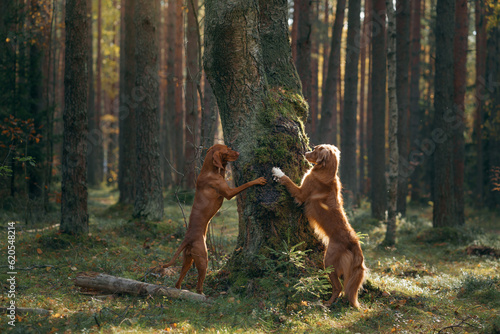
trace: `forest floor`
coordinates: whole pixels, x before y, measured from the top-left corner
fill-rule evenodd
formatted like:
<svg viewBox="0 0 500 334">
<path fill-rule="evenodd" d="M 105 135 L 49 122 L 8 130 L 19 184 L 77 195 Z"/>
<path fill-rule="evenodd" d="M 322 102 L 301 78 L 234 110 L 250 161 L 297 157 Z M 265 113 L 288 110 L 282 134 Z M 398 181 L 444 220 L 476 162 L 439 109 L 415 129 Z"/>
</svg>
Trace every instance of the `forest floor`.
<svg viewBox="0 0 500 334">
<path fill-rule="evenodd" d="M 435 230 L 431 227 L 432 209 L 409 207 L 407 218 L 398 220 L 398 244 L 390 250 L 379 247 L 385 232 L 384 225 L 371 219 L 367 203 L 349 214 L 352 226 L 363 235 L 363 250 L 370 272 L 365 291 L 360 296 L 361 309 L 352 309 L 343 298 L 327 309 L 320 301 L 329 298 L 328 293 L 317 296 L 297 288 L 297 278 L 280 273 L 270 280 L 252 282 L 254 288 L 228 287 L 218 273 L 235 246 L 238 230 L 236 200 L 226 201 L 211 224 L 209 238 L 210 265 L 204 292 L 214 301 L 210 305 L 162 297 L 119 295 L 83 292 L 74 285 L 74 277 L 81 272 L 97 272 L 173 287 L 178 275 L 162 278 L 149 274 L 151 268 L 170 258 L 182 239 L 185 229 L 184 217 L 189 215 L 191 196 L 180 195 L 178 200 L 171 193 L 166 196 L 165 217 L 163 222 L 141 225 L 129 220 L 131 209 L 114 205 L 119 193 L 106 188 L 89 192 L 90 234 L 79 240 L 57 233 L 58 213 L 39 218 L 36 223 L 23 221 L 26 212 L 0 211 L 0 221 L 5 232 L 9 226 L 15 226 L 16 268 L 15 302 L 18 307 L 50 309 L 51 315 L 17 314 L 13 327 L 4 311 L 0 318 L 0 332 L 25 333 L 331 333 L 500 333 L 500 218 L 498 213 L 466 209 L 467 226 L 463 229 Z M 7 231 L 0 237 L 0 247 L 5 255 L 0 272 L 2 288 L 0 307 L 6 307 L 10 304 L 7 259 L 8 235 Z M 196 271 L 191 269 L 182 286 L 194 292 Z M 284 255 L 275 261 L 286 261 L 292 245 L 284 245 Z"/>
</svg>

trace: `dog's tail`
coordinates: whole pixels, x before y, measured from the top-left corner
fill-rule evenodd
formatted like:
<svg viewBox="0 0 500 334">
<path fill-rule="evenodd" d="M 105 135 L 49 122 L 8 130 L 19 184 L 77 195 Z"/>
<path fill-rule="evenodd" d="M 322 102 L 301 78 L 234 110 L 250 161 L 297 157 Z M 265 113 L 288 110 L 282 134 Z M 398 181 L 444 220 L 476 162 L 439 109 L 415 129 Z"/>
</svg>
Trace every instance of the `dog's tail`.
<svg viewBox="0 0 500 334">
<path fill-rule="evenodd" d="M 364 263 L 364 259 L 361 248 L 358 244 L 353 251 L 353 255 L 354 255 L 351 267 L 349 279 L 345 284 L 344 290 L 347 297 L 352 306 L 359 309 L 358 294 L 359 290 L 364 282 L 367 269 Z"/>
<path fill-rule="evenodd" d="M 189 242 L 185 239 L 184 240 L 178 248 L 175 253 L 172 259 L 167 263 L 163 265 L 162 264 L 162 268 L 167 268 L 173 265 L 183 250 L 185 249 Z"/>
</svg>

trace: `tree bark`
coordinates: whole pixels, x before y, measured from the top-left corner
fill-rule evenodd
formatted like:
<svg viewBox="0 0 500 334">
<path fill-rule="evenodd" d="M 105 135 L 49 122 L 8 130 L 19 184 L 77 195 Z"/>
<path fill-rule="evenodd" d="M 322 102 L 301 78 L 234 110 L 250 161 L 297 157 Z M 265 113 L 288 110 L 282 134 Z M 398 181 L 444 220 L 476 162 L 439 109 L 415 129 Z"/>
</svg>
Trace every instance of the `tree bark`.
<svg viewBox="0 0 500 334">
<path fill-rule="evenodd" d="M 318 143 L 330 143 L 337 145 L 337 138 L 338 126 L 337 122 L 338 112 L 338 101 L 337 97 L 338 83 L 340 75 L 339 71 L 340 67 L 340 51 L 345 12 L 346 0 L 339 0 L 337 4 L 334 24 L 332 30 L 332 35 L 330 53 L 328 60 L 328 70 L 322 96 L 321 119 L 319 126 Z"/>
<path fill-rule="evenodd" d="M 399 184 L 398 180 L 399 171 L 398 164 L 399 160 L 398 133 L 398 118 L 400 114 L 398 108 L 399 101 L 397 91 L 397 71 L 398 67 L 397 60 L 397 45 L 396 22 L 395 11 L 391 0 L 386 1 L 388 27 L 387 28 L 387 59 L 389 108 L 389 175 L 388 198 L 388 209 L 387 228 L 385 238 L 382 245 L 389 246 L 394 246 L 396 243 L 396 223 L 398 196 L 398 190 Z"/>
<path fill-rule="evenodd" d="M 302 211 L 293 201 L 284 188 L 271 181 L 271 167 L 280 167 L 297 182 L 309 167 L 303 156 L 307 148 L 307 139 L 303 127 L 307 116 L 307 105 L 302 96 L 297 73 L 292 63 L 286 15 L 287 2 L 283 0 L 248 2 L 244 0 L 208 0 L 206 4 L 206 32 L 204 64 L 206 72 L 218 102 L 224 133 L 225 143 L 241 153 L 240 158 L 231 164 L 236 185 L 242 184 L 260 176 L 265 176 L 269 183 L 262 187 L 252 187 L 238 196 L 239 232 L 236 249 L 228 263 L 231 279 L 247 281 L 253 277 L 264 275 L 260 268 L 258 254 L 270 255 L 267 247 L 275 249 L 285 240 L 294 245 L 305 240 L 307 249 L 318 244 L 314 239 Z"/>
<path fill-rule="evenodd" d="M 487 177 L 485 187 L 486 192 L 485 197 L 485 204 L 492 210 L 497 210 L 500 205 L 500 107 L 500 61 L 498 56 L 500 52 L 500 28 L 498 24 L 489 27 L 488 32 L 487 49 L 486 72 L 487 74 L 485 87 L 487 91 L 488 107 L 489 111 L 485 116 L 484 123 L 488 125 L 484 132 L 485 137 L 484 146 L 485 169 Z M 496 13 L 491 8 L 490 17 L 490 21 L 498 19 L 498 12 Z M 497 0 L 492 5 L 498 9 L 500 5 Z"/>
<path fill-rule="evenodd" d="M 134 206 L 134 217 L 144 220 L 161 220 L 163 216 L 163 209 L 162 186 L 160 172 L 159 117 L 158 104 L 159 100 L 158 53 L 158 17 L 156 9 L 155 0 L 137 0 L 135 4 L 134 20 L 136 31 L 136 48 L 135 52 L 136 70 L 136 86 L 142 91 L 143 99 L 138 104 L 136 110 L 136 150 L 137 158 L 136 195 Z"/>
<path fill-rule="evenodd" d="M 387 202 L 386 195 L 385 160 L 385 125 L 386 103 L 386 65 L 385 32 L 385 15 L 386 9 L 385 0 L 374 0 L 374 13 L 372 28 L 372 78 L 371 82 L 372 92 L 372 140 L 371 144 L 372 158 L 370 172 L 371 186 L 371 200 L 372 216 L 377 219 L 384 220 Z"/>
<path fill-rule="evenodd" d="M 176 128 L 177 124 L 176 89 L 175 66 L 176 62 L 175 55 L 175 36 L 177 35 L 176 14 L 177 0 L 168 0 L 167 19 L 166 17 L 167 29 L 166 37 L 167 51 L 167 62 L 166 71 L 167 87 L 165 105 L 165 120 L 166 126 L 163 130 L 164 134 L 164 159 L 166 160 L 164 164 L 164 186 L 169 187 L 173 185 L 175 178 L 174 173 L 177 159 L 176 157 L 178 141 Z"/>
<path fill-rule="evenodd" d="M 457 211 L 457 218 L 456 225 L 465 225 L 464 206 L 465 208 L 464 195 L 465 155 L 465 142 L 464 138 L 465 124 L 465 117 L 464 113 L 465 107 L 466 79 L 466 70 L 468 38 L 468 17 L 467 0 L 459 0 L 456 2 L 455 15 L 454 54 L 454 61 L 453 100 L 455 112 L 455 119 L 452 128 L 454 132 L 453 137 L 453 146 L 454 186 Z"/>
<path fill-rule="evenodd" d="M 321 87 L 325 87 L 327 73 L 328 71 L 328 60 L 330 52 L 329 31 L 329 24 L 330 26 L 329 17 L 330 11 L 329 0 L 324 0 L 324 17 L 323 26 L 324 24 L 323 33 L 323 37 L 322 41 L 323 47 L 323 57 L 322 78 L 322 82 Z"/>
<path fill-rule="evenodd" d="M 421 0 L 412 0 L 411 5 L 412 9 L 411 26 L 410 81 L 410 134 L 410 155 L 408 158 L 408 165 L 412 163 L 413 169 L 408 169 L 411 174 L 411 202 L 419 201 L 422 196 L 423 191 L 420 179 L 422 168 L 419 168 L 423 161 L 423 154 L 419 153 L 418 140 L 420 136 L 420 126 L 424 121 L 425 116 L 423 110 L 420 106 L 420 78 L 421 28 Z"/>
<path fill-rule="evenodd" d="M 124 16 L 123 20 L 124 24 L 124 38 L 122 39 L 120 63 L 120 73 L 124 74 L 120 78 L 119 115 L 119 167 L 118 186 L 120 194 L 119 203 L 132 205 L 135 201 L 136 159 L 136 146 L 135 109 L 143 97 L 139 88 L 135 87 L 136 69 L 135 56 L 136 34 L 133 20 L 134 16 L 135 0 L 122 0 L 124 8 Z"/>
<path fill-rule="evenodd" d="M 409 80 L 408 76 L 409 70 L 410 30 L 410 0 L 397 0 L 396 3 L 396 29 L 397 33 L 396 38 L 396 85 L 398 116 L 398 148 L 399 154 L 403 159 L 407 159 L 409 155 L 409 126 L 408 122 L 409 118 L 408 114 L 409 110 Z M 397 211 L 404 216 L 406 215 L 406 201 L 408 193 L 408 180 L 409 174 L 402 164 L 399 167 L 399 172 L 397 192 Z"/>
<path fill-rule="evenodd" d="M 476 204 L 482 207 L 484 196 L 484 186 L 485 182 L 484 169 L 483 138 L 483 121 L 484 107 L 487 93 L 486 88 L 486 78 L 487 32 L 486 7 L 485 0 L 477 0 L 475 3 L 475 19 L 476 41 L 476 65 L 475 93 L 476 107 L 474 121 L 474 134 L 477 153 L 476 162 L 477 160 L 476 175 L 476 185 L 475 190 Z"/>
<path fill-rule="evenodd" d="M 309 104 L 312 94 L 312 69 L 311 65 L 312 31 L 312 23 L 311 19 L 312 13 L 312 2 L 309 0 L 295 0 L 298 4 L 297 45 L 297 52 L 296 63 L 297 69 L 302 85 L 302 91 L 305 99 Z M 311 119 L 311 115 L 309 115 L 305 127 L 310 128 Z"/>
<path fill-rule="evenodd" d="M 185 136 L 186 140 L 184 157 L 185 161 L 186 185 L 186 189 L 194 189 L 196 181 L 196 150 L 199 140 L 197 134 L 199 127 L 200 116 L 198 105 L 198 93 L 197 89 L 201 76 L 200 70 L 198 64 L 200 49 L 200 45 L 198 45 L 198 19 L 197 14 L 198 4 L 198 0 L 188 0 L 187 23 L 186 72 L 186 85 L 185 108 L 186 112 L 185 123 Z"/>
<path fill-rule="evenodd" d="M 350 0 L 348 14 L 348 27 L 346 53 L 345 76 L 345 86 L 344 103 L 343 122 L 341 128 L 341 150 L 343 157 L 343 161 L 340 166 L 341 176 L 343 184 L 345 202 L 347 206 L 352 205 L 357 195 L 357 169 L 356 156 L 357 146 L 356 133 L 357 111 L 358 73 L 358 66 L 360 50 L 359 46 L 360 34 L 360 0 Z"/>
<path fill-rule="evenodd" d="M 450 118 L 454 116 L 453 99 L 453 43 L 455 24 L 455 0 L 437 0 L 436 11 L 436 31 L 435 92 L 434 105 L 435 109 L 433 134 L 437 143 L 434 158 L 434 180 L 435 184 L 434 192 L 433 227 L 455 226 L 459 221 L 455 195 L 454 181 L 453 138 L 454 134 Z"/>
<path fill-rule="evenodd" d="M 209 82 L 205 74 L 203 75 L 204 81 L 204 107 L 202 110 L 202 118 L 201 139 L 203 148 L 202 157 L 203 159 L 206 153 L 206 152 L 214 143 L 214 138 L 218 123 L 217 120 L 218 113 L 218 109 L 214 94 L 211 87 Z"/>
<path fill-rule="evenodd" d="M 190 301 L 210 303 L 210 300 L 205 296 L 188 291 L 179 289 L 166 287 L 159 285 L 142 282 L 130 279 L 92 272 L 87 272 L 78 274 L 75 279 L 75 285 L 82 288 L 91 289 L 114 293 L 122 293 L 134 295 L 157 296 L 165 296 L 169 298 L 181 299 Z"/>
<path fill-rule="evenodd" d="M 42 145 L 50 145 L 47 141 L 45 132 L 47 129 L 40 130 L 43 126 L 43 120 L 44 116 L 43 109 L 43 82 L 42 84 L 43 75 L 42 71 L 44 60 L 45 49 L 44 36 L 37 29 L 36 15 L 32 15 L 29 19 L 31 27 L 31 32 L 32 38 L 37 39 L 36 43 L 31 43 L 29 50 L 29 72 L 28 77 L 30 105 L 29 111 L 37 132 L 42 134 L 42 141 L 38 143 L 28 144 L 28 155 L 34 158 L 36 166 L 27 166 L 28 178 L 28 193 L 29 198 L 34 200 L 41 199 L 45 183 L 44 180 L 44 170 L 46 166 L 47 157 L 43 153 Z M 39 0 L 30 0 L 30 9 L 31 13 L 35 13 L 40 12 L 41 5 Z"/>
<path fill-rule="evenodd" d="M 103 63 L 101 46 L 102 34 L 102 0 L 97 1 L 98 6 L 97 11 L 98 15 L 97 20 L 97 47 L 96 72 L 95 101 L 90 101 L 94 104 L 92 117 L 89 117 L 89 146 L 88 180 L 89 186 L 95 187 L 100 185 L 103 180 L 103 163 L 104 159 L 103 138 L 103 133 L 101 129 L 102 99 L 102 61 Z M 94 99 L 94 92 L 92 88 L 91 94 Z M 94 87 L 92 82 L 91 86 Z"/>
<path fill-rule="evenodd" d="M 359 108 L 359 155 L 358 159 L 359 173 L 359 193 L 363 195 L 365 194 L 366 186 L 365 167 L 366 145 L 366 119 L 367 111 L 365 107 L 366 95 L 366 58 L 367 50 L 369 53 L 370 47 L 370 35 L 368 32 L 368 26 L 371 19 L 370 16 L 370 0 L 365 0 L 364 17 L 362 29 L 362 33 L 360 43 L 361 50 L 360 71 L 360 90 L 359 99 L 360 103 Z"/>
<path fill-rule="evenodd" d="M 66 36 L 65 75 L 64 79 L 65 87 L 65 107 L 63 117 L 64 124 L 63 141 L 62 170 L 61 215 L 60 231 L 64 233 L 68 233 L 78 235 L 88 233 L 87 190 L 87 177 L 86 173 L 87 159 L 87 120 L 88 68 L 88 39 L 90 35 L 90 24 L 88 2 L 84 0 L 66 0 Z"/>
<path fill-rule="evenodd" d="M 185 157 L 184 159 L 186 141 L 185 134 L 185 110 L 183 102 L 184 76 L 184 59 L 183 55 L 184 47 L 184 19 L 183 0 L 176 0 L 175 9 L 175 26 L 176 24 L 174 40 L 174 78 L 175 104 L 175 116 L 173 132 L 174 134 L 174 141 L 173 146 L 175 161 L 175 166 L 178 172 L 176 182 L 179 186 L 186 182 L 185 177 Z"/>
<path fill-rule="evenodd" d="M 308 100 L 309 108 L 309 119 L 306 127 L 306 131 L 313 142 L 316 140 L 318 109 L 318 82 L 319 60 L 319 41 L 320 37 L 319 26 L 320 23 L 319 18 L 319 1 L 312 2 L 313 6 L 311 7 L 312 11 L 311 38 L 311 55 L 310 59 L 311 63 L 311 94 Z"/>
</svg>

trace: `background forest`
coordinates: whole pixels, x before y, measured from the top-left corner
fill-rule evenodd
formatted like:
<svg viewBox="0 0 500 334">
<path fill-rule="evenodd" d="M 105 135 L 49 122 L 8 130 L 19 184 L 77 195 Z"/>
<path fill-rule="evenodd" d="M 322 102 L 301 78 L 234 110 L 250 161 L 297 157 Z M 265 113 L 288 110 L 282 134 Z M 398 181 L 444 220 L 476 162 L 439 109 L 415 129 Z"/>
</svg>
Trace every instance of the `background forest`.
<svg viewBox="0 0 500 334">
<path fill-rule="evenodd" d="M 21 305 L 55 310 L 41 325 L 39 315 L 19 315 L 17 330 L 50 331 L 111 328 L 141 331 L 306 331 L 375 332 L 500 331 L 499 308 L 500 110 L 500 3 L 496 0 L 337 0 L 253 1 L 219 0 L 0 0 L 0 217 L 3 222 L 16 221 L 18 261 L 28 274 L 19 278 L 22 289 Z M 183 235 L 194 193 L 195 182 L 208 147 L 224 142 L 242 153 L 240 161 L 233 163 L 227 181 L 236 186 L 260 175 L 268 179 L 266 195 L 256 190 L 225 204 L 212 223 L 208 238 L 211 263 L 207 295 L 219 297 L 211 309 L 184 302 L 152 298 L 96 299 L 81 295 L 62 296 L 75 288 L 61 278 L 74 278 L 75 271 L 97 271 L 152 282 L 160 280 L 147 270 L 170 257 Z M 300 210 L 271 179 L 270 167 L 290 165 L 290 176 L 298 183 L 307 167 L 301 154 L 316 144 L 335 144 L 341 151 L 340 175 L 347 213 L 354 228 L 363 236 L 363 249 L 372 272 L 362 303 L 367 309 L 359 314 L 340 303 L 327 310 L 306 299 L 326 295 L 307 266 L 282 263 L 306 263 L 314 268 L 317 258 L 300 253 L 318 245 L 287 225 L 296 220 L 298 230 L 308 225 Z M 240 255 L 266 268 L 271 280 L 242 267 Z M 243 242 L 256 225 L 265 240 Z M 49 285 L 62 290 L 52 297 L 41 287 Z M 480 305 L 473 311 L 463 312 L 474 299 Z M 154 305 L 162 311 L 147 314 L 149 305 Z M 185 288 L 193 288 L 194 277 L 188 278 Z M 258 48 L 248 36 L 258 36 Z M 172 286 L 172 277 L 159 283 Z M 299 281 L 299 276 L 311 277 L 310 281 Z M 276 230 L 279 238 L 266 237 Z M 134 311 L 126 305 L 138 303 Z"/>
</svg>

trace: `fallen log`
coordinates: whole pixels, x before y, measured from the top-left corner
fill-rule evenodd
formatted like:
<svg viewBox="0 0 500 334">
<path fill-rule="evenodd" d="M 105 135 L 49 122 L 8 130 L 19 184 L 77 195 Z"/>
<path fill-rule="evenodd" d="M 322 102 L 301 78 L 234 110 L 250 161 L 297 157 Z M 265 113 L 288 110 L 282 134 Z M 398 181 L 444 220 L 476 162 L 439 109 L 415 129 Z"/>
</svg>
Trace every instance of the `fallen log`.
<svg viewBox="0 0 500 334">
<path fill-rule="evenodd" d="M 52 312 L 53 311 L 39 308 L 29 308 L 19 307 L 15 307 L 15 314 L 25 314 L 30 313 L 42 315 L 48 315 L 52 313 Z M 0 307 L 0 313 L 8 313 L 12 310 L 6 307 Z"/>
<path fill-rule="evenodd" d="M 136 295 L 141 295 L 164 296 L 171 298 L 182 299 L 192 301 L 210 303 L 210 299 L 203 295 L 184 290 L 147 283 L 137 281 L 130 279 L 112 276 L 110 275 L 92 272 L 86 272 L 84 273 L 79 273 L 75 279 L 75 285 L 79 287 L 103 291 L 108 291 L 114 293 L 122 293 Z"/>
</svg>

